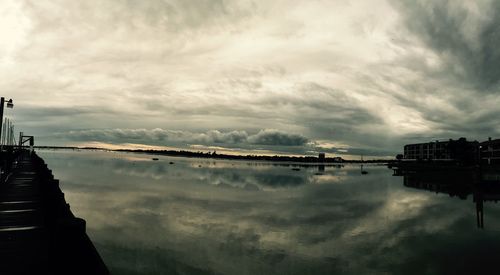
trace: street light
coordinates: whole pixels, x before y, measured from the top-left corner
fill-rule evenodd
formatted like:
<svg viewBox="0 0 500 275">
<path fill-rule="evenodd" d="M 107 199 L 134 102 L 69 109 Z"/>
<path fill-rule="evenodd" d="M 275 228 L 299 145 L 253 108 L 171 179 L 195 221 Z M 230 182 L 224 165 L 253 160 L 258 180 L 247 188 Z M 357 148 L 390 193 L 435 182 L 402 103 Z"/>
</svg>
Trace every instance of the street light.
<svg viewBox="0 0 500 275">
<path fill-rule="evenodd" d="M 11 100 L 10 98 L 8 102 L 7 100 L 7 108 L 13 108 L 14 106 L 12 98 Z"/>
</svg>

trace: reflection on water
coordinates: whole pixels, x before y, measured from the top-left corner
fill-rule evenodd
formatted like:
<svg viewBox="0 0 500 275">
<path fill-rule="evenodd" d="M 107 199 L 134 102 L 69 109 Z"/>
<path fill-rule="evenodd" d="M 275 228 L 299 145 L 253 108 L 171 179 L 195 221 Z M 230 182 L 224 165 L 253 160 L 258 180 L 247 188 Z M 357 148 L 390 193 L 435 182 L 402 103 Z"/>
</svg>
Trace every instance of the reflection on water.
<svg viewBox="0 0 500 275">
<path fill-rule="evenodd" d="M 88 232 L 113 274 L 477 274 L 493 266 L 500 255 L 500 240 L 498 236 L 500 207 L 493 203 L 485 203 L 484 215 L 488 225 L 481 229 L 476 228 L 476 209 L 470 200 L 451 199 L 449 194 L 464 197 L 460 190 L 434 193 L 415 189 L 408 177 L 393 177 L 392 171 L 382 166 L 365 166 L 368 175 L 361 175 L 359 166 L 327 167 L 303 167 L 236 161 L 159 157 L 159 161 L 152 161 L 149 155 L 101 152 L 40 151 L 58 179 L 75 214 L 87 220 Z"/>
<path fill-rule="evenodd" d="M 500 176 L 499 171 L 482 171 L 478 169 L 455 170 L 451 172 L 444 173 L 420 171 L 394 170 L 395 176 L 404 176 L 404 186 L 431 191 L 438 193 L 443 193 L 447 194 L 451 197 L 457 197 L 463 200 L 467 200 L 469 196 L 472 196 L 472 200 L 475 204 L 477 225 L 480 228 L 484 228 L 484 202 L 492 202 L 497 203 L 500 199 Z"/>
</svg>

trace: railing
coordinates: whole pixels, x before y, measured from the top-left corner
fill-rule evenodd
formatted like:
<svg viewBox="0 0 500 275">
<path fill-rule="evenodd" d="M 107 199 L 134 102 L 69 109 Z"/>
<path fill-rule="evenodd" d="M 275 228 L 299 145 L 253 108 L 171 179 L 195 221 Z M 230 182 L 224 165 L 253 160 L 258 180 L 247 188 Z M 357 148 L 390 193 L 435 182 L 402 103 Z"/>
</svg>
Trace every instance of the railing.
<svg viewBox="0 0 500 275">
<path fill-rule="evenodd" d="M 0 136 L 0 141 L 8 143 L 0 143 L 0 184 L 4 183 L 8 180 L 9 176 L 12 172 L 13 167 L 15 162 L 22 156 L 23 151 L 27 151 L 31 154 L 34 150 L 34 136 L 26 136 L 21 132 L 19 137 L 19 141 L 18 145 L 15 144 L 14 133 L 14 127 L 10 121 L 6 119 L 6 121 L 3 128 L 11 130 L 1 132 L 5 135 Z"/>
<path fill-rule="evenodd" d="M 14 148 L 16 143 L 15 139 L 14 124 L 9 118 L 4 118 L 2 122 L 0 117 L 1 124 L 0 131 L 0 183 L 4 183 L 8 178 L 9 174 L 11 173 L 14 161 L 17 156 Z"/>
<path fill-rule="evenodd" d="M 20 155 L 21 151 L 16 149 L 15 146 L 10 145 L 12 146 L 4 146 L 3 150 L 1 151 L 0 152 L 0 184 L 1 184 L 5 183 L 8 179 L 10 174 L 11 174 L 14 167 L 14 163 L 16 162 Z"/>
</svg>

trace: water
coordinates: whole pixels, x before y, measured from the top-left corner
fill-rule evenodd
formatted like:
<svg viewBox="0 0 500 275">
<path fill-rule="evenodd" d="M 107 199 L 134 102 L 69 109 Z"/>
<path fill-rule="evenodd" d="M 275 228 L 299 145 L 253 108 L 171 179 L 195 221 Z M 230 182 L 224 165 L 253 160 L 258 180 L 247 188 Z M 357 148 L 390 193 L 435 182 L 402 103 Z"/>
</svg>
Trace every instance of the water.
<svg viewBox="0 0 500 275">
<path fill-rule="evenodd" d="M 403 183 L 403 177 L 392 176 L 392 171 L 383 166 L 365 166 L 368 175 L 361 175 L 359 166 L 327 167 L 322 172 L 320 167 L 301 168 L 296 172 L 289 166 L 251 162 L 162 157 L 153 162 L 148 155 L 107 152 L 39 151 L 58 179 L 75 215 L 86 219 L 88 233 L 113 274 L 477 274 L 494 267 L 500 255 L 500 207 L 492 202 L 484 202 L 484 229 L 478 228 L 476 221 L 476 208 L 471 195 L 463 199 L 446 194 L 406 187 Z"/>
</svg>

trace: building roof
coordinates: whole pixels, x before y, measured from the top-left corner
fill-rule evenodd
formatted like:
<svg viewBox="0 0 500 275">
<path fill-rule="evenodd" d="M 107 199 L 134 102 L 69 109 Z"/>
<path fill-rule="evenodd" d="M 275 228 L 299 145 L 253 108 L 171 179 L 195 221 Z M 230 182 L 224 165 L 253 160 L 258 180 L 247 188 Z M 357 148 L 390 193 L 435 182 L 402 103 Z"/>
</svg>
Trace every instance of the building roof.
<svg viewBox="0 0 500 275">
<path fill-rule="evenodd" d="M 423 143 L 406 144 L 405 147 L 408 146 L 425 145 L 430 144 L 441 143 L 458 142 L 462 141 L 468 143 L 477 143 L 479 142 L 475 140 L 473 141 L 468 140 L 465 138 L 461 138 L 454 140 L 452 139 L 440 141 L 439 140 Z M 500 143 L 500 138 L 499 141 Z"/>
<path fill-rule="evenodd" d="M 491 140 L 485 141 L 480 143 L 480 145 L 495 145 L 500 144 L 500 139 L 495 139 L 493 140 L 489 141 Z"/>
</svg>

